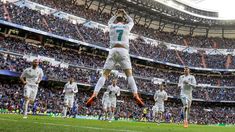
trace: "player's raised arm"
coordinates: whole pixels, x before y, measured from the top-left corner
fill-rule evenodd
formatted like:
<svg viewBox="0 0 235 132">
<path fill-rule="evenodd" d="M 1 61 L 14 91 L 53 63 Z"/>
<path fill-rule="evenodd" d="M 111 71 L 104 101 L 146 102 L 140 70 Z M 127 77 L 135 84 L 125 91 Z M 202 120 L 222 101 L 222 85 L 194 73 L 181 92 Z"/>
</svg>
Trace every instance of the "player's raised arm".
<svg viewBox="0 0 235 132">
<path fill-rule="evenodd" d="M 134 22 L 132 18 L 124 11 L 126 10 L 123 10 L 123 12 L 127 19 L 128 23 L 129 29 L 132 29 L 133 25 L 134 27 Z"/>
<path fill-rule="evenodd" d="M 118 14 L 120 14 L 120 10 L 118 10 L 115 14 L 115 15 L 111 17 L 111 18 L 108 22 L 108 26 L 110 27 L 113 23 L 114 25 L 114 23 L 116 19 Z"/>
</svg>

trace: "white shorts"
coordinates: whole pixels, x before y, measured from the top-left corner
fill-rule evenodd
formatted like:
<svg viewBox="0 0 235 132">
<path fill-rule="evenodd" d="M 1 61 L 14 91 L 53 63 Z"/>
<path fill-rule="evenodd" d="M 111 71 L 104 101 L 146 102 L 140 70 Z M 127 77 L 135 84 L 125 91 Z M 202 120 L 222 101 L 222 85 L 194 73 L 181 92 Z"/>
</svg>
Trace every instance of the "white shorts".
<svg viewBox="0 0 235 132">
<path fill-rule="evenodd" d="M 162 112 L 163 114 L 164 110 L 164 105 L 162 104 L 156 104 L 152 107 L 153 115 L 154 117 L 156 112 L 157 113 Z"/>
<path fill-rule="evenodd" d="M 74 96 L 71 96 L 65 95 L 64 100 L 64 104 L 67 106 L 71 108 L 73 107 L 74 100 Z"/>
<path fill-rule="evenodd" d="M 102 101 L 103 108 L 104 110 L 108 110 L 109 109 L 111 105 L 110 101 L 106 100 L 103 102 Z"/>
<path fill-rule="evenodd" d="M 182 103 L 184 107 L 190 107 L 192 102 L 192 98 L 191 98 L 186 95 L 181 95 L 180 98 Z"/>
<path fill-rule="evenodd" d="M 34 85 L 26 84 L 24 87 L 24 96 L 28 98 L 33 101 L 37 98 L 36 97 L 38 90 L 38 86 Z"/>
<path fill-rule="evenodd" d="M 116 108 L 116 98 L 110 98 L 110 106 L 114 108 Z"/>
<path fill-rule="evenodd" d="M 132 69 L 132 68 L 129 52 L 127 49 L 121 48 L 112 48 L 109 52 L 109 54 L 104 65 L 104 69 L 111 69 L 109 70 L 115 69 L 113 68 L 117 65 L 115 64 L 120 64 L 121 68 L 124 69 Z"/>
</svg>

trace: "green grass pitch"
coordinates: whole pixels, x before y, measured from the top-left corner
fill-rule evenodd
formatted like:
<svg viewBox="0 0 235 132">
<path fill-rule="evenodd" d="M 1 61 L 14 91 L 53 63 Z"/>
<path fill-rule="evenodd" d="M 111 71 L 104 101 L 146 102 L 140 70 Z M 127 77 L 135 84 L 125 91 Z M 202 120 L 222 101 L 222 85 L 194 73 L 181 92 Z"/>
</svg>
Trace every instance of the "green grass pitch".
<svg viewBox="0 0 235 132">
<path fill-rule="evenodd" d="M 41 116 L 29 116 L 28 119 L 24 119 L 23 120 L 22 115 L 8 114 L 0 114 L 0 132 L 235 132 L 235 127 L 212 126 L 200 125 L 189 125 L 189 128 L 185 128 L 184 129 L 182 125 L 172 124 L 163 124 L 157 125 L 153 123 L 134 122 L 114 121 L 110 123 L 106 121 L 91 120 L 75 119 L 67 118 L 67 119 L 51 117 Z"/>
</svg>

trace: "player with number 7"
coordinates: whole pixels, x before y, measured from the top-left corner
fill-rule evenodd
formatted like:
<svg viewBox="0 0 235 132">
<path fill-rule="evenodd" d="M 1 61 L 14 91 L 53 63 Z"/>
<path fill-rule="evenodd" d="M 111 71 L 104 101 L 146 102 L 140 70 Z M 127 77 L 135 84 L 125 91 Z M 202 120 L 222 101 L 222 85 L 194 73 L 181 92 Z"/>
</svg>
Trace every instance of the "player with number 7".
<svg viewBox="0 0 235 132">
<path fill-rule="evenodd" d="M 99 79 L 96 85 L 93 93 L 86 103 L 87 106 L 90 106 L 93 102 L 94 100 L 97 96 L 100 90 L 103 86 L 111 71 L 112 70 L 114 69 L 116 64 L 120 64 L 121 67 L 124 71 L 127 77 L 128 85 L 128 87 L 132 89 L 133 95 L 133 96 L 135 100 L 139 106 L 144 106 L 144 104 L 141 98 L 139 97 L 138 92 L 137 86 L 132 74 L 132 67 L 129 52 L 129 38 L 130 32 L 134 25 L 134 23 L 131 17 L 126 13 L 124 9 L 119 9 L 115 14 L 109 21 L 108 23 L 110 42 L 110 50 L 103 69 L 103 73 L 101 77 Z M 126 24 L 125 22 L 125 17 L 127 20 Z"/>
</svg>

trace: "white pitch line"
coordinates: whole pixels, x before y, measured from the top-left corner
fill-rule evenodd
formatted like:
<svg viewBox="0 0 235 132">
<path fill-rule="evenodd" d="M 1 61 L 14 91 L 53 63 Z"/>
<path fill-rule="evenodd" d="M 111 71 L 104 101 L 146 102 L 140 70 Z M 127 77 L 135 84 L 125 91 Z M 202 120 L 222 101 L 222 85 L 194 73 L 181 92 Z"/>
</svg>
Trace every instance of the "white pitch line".
<svg viewBox="0 0 235 132">
<path fill-rule="evenodd" d="M 141 132 L 143 131 L 139 131 L 125 130 L 120 129 L 116 130 L 118 129 L 103 128 L 97 127 L 93 127 L 79 126 L 70 125 L 66 124 L 62 124 L 50 123 L 45 123 L 37 122 L 33 122 L 31 123 L 38 124 L 48 125 L 55 126 L 62 126 L 69 127 L 82 128 L 87 129 L 102 130 L 106 130 L 120 132 Z M 4 118 L 0 118 L 0 120 L 11 121 L 13 121 L 16 122 L 20 120 L 8 119 Z M 27 120 L 26 118 L 25 120 Z"/>
</svg>

